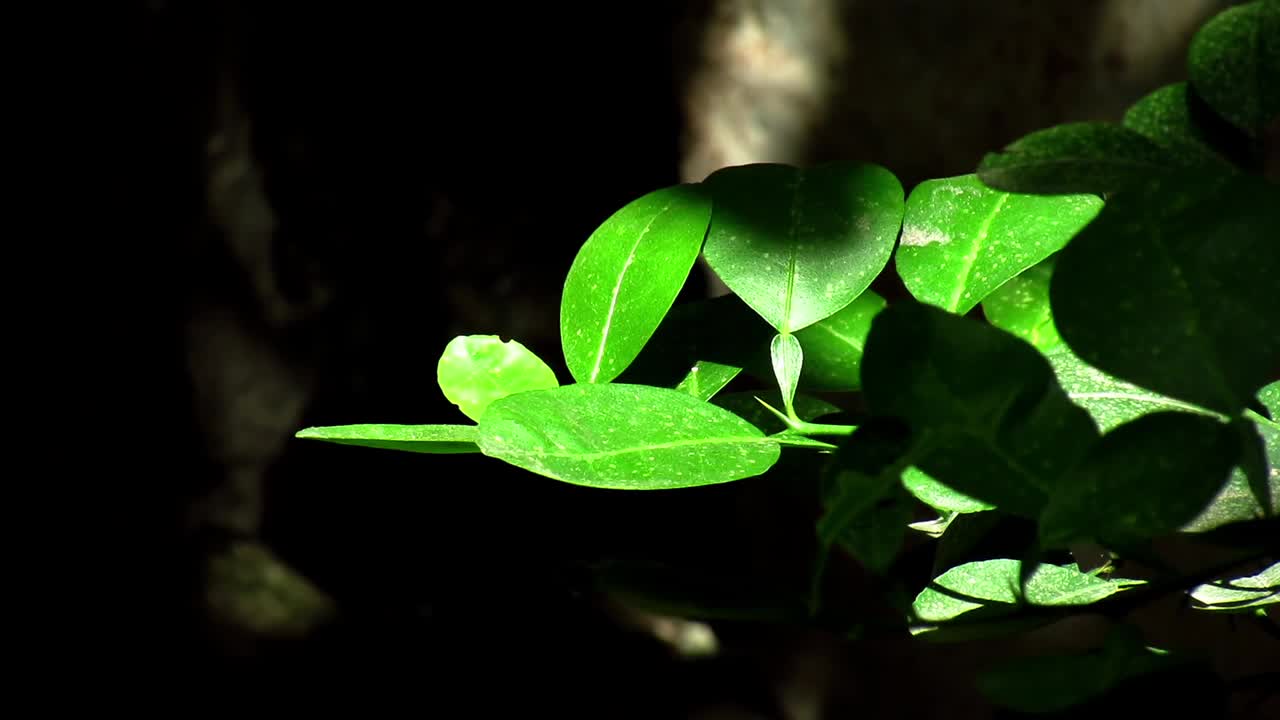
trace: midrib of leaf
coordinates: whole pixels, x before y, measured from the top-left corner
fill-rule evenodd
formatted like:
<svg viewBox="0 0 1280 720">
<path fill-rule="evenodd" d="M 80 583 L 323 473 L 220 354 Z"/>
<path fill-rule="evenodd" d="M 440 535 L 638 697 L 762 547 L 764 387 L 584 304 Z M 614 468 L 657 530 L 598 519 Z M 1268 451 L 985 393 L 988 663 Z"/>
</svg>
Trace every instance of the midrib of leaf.
<svg viewBox="0 0 1280 720">
<path fill-rule="evenodd" d="M 1000 195 L 995 204 L 984 220 L 980 227 L 971 252 L 964 257 L 965 263 L 961 270 L 958 283 L 955 287 L 948 303 L 948 310 L 955 312 L 957 308 L 975 264 L 983 248 L 984 243 L 988 236 L 991 224 L 1006 203 L 1011 194 L 1004 193 Z"/>
<path fill-rule="evenodd" d="M 817 324 L 812 327 L 820 329 L 828 333 L 834 337 L 860 352 L 864 350 L 864 345 L 858 342 L 853 338 L 845 336 L 826 324 Z"/>
<path fill-rule="evenodd" d="M 789 334 L 792 325 L 791 312 L 793 301 L 797 258 L 798 230 L 801 218 L 800 203 L 800 191 L 804 176 L 803 171 L 797 173 L 796 178 L 792 186 L 792 193 L 790 213 L 788 274 L 782 322 L 783 327 L 779 329 L 782 334 Z"/>
<path fill-rule="evenodd" d="M 734 444 L 757 443 L 765 444 L 775 442 L 767 438 L 745 437 L 737 436 L 733 437 L 705 438 L 674 441 L 628 447 L 616 450 L 593 452 L 553 452 L 542 450 L 518 450 L 517 452 L 527 457 L 550 458 L 571 458 L 585 461 L 589 463 L 596 460 L 634 453 L 647 452 L 647 451 Z"/>
<path fill-rule="evenodd" d="M 639 245 L 650 230 L 653 224 L 671 207 L 672 201 L 668 201 L 666 205 L 650 218 L 632 246 L 613 289 L 609 307 L 605 320 L 592 369 L 588 381 L 594 383 L 599 376 L 605 349 L 611 329 L 612 321 L 615 315 L 621 288 Z"/>
</svg>

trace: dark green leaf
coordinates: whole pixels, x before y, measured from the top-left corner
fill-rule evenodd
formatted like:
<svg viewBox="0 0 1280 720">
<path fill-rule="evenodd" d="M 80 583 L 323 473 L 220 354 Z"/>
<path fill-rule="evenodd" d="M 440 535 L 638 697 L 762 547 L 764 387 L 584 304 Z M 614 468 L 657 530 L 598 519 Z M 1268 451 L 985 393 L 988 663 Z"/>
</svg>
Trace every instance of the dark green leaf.
<svg viewBox="0 0 1280 720">
<path fill-rule="evenodd" d="M 1280 312 L 1275 311 L 1280 283 L 1280 207 L 1276 188 L 1257 178 L 1245 176 L 1207 178 L 1200 182 L 1172 179 L 1114 198 L 1091 225 L 1081 232 L 1058 258 L 1050 294 L 1056 324 L 1063 339 L 1083 361 L 1103 371 L 1157 392 L 1234 417 L 1251 403 L 1254 393 L 1272 377 L 1280 354 Z"/>
<path fill-rule="evenodd" d="M 971 175 L 924 181 L 915 187 L 907 201 L 900 246 L 895 257 L 896 270 L 915 299 L 964 315 L 1000 285 L 1062 248 L 1101 209 L 1102 201 L 1095 195 L 1066 195 L 1050 196 L 1008 193 L 990 188 Z"/>
<path fill-rule="evenodd" d="M 618 380 L 623 382 L 671 387 L 684 379 L 697 362 L 704 361 L 745 369 L 763 380 L 772 380 L 768 347 L 775 330 L 736 296 L 726 295 L 721 297 L 680 304 L 673 308 L 635 361 Z"/>
<path fill-rule="evenodd" d="M 559 383 L 550 367 L 522 344 L 514 340 L 503 342 L 499 337 L 490 335 L 457 336 L 448 343 L 438 362 L 437 371 L 438 383 L 447 399 L 473 420 L 478 421 L 489 404 L 497 399 L 518 392 L 556 387 Z"/>
<path fill-rule="evenodd" d="M 476 443 L 477 427 L 473 425 L 408 425 L 386 424 L 359 424 L 351 425 L 304 428 L 296 433 L 296 438 L 318 440 L 338 444 L 421 453 L 440 454 L 479 453 Z"/>
<path fill-rule="evenodd" d="M 477 443 L 483 453 L 538 474 L 569 483 L 597 487 L 635 490 L 681 488 L 726 482 L 762 474 L 779 459 L 778 443 L 765 439 L 758 429 L 728 411 L 673 389 L 620 384 L 576 384 L 548 390 L 519 393 L 492 403 L 480 422 Z"/>
<path fill-rule="evenodd" d="M 1154 179 L 1196 167 L 1196 162 L 1169 152 L 1134 130 L 1115 124 L 1096 122 L 1078 122 L 1064 124 L 1031 133 L 1009 145 L 1002 152 L 986 154 L 976 173 L 982 182 L 994 188 L 1011 192 L 1045 194 L 1111 193 L 1144 187 Z"/>
<path fill-rule="evenodd" d="M 869 572 L 882 575 L 889 571 L 902 547 L 905 534 L 913 513 L 913 504 L 910 497 L 901 487 L 890 484 L 887 492 L 865 510 L 842 523 L 833 541 L 847 551 Z"/>
<path fill-rule="evenodd" d="M 694 365 L 684 379 L 676 386 L 677 390 L 687 393 L 701 400 L 709 400 L 741 372 L 741 368 L 708 361 L 699 360 Z"/>
<path fill-rule="evenodd" d="M 1269 0 L 1265 2 L 1250 2 L 1227 9 L 1206 23 L 1193 38 L 1188 51 L 1188 76 L 1192 87 L 1222 117 L 1254 137 L 1260 137 L 1265 126 L 1280 113 L 1280 6 Z"/>
<path fill-rule="evenodd" d="M 1206 610 L 1234 612 L 1272 604 L 1280 603 L 1280 563 L 1276 563 L 1258 573 L 1249 576 L 1217 581 L 1197 586 L 1190 593 L 1195 608 Z"/>
<path fill-rule="evenodd" d="M 795 332 L 837 312 L 864 291 L 887 263 L 902 220 L 904 196 L 900 182 L 885 168 L 868 164 L 832 164 L 803 169 L 779 164 L 755 164 L 719 169 L 705 180 L 714 197 L 714 209 L 703 255 L 720 280 L 782 334 Z"/>
<path fill-rule="evenodd" d="M 1048 351 L 1062 342 L 1053 321 L 1049 297 L 1049 289 L 1054 261 L 1050 258 L 1013 277 L 983 299 L 983 314 L 990 323 L 1027 341 L 1043 352 Z"/>
<path fill-rule="evenodd" d="M 1193 519 L 1205 508 L 1227 480 L 1239 456 L 1237 438 L 1230 425 L 1202 415 L 1163 411 L 1142 416 L 1119 426 L 1103 436 L 1086 458 L 1069 474 L 1053 494 L 1039 522 L 1042 547 L 1063 547 L 1075 541 L 1137 542 L 1172 532 Z"/>
<path fill-rule="evenodd" d="M 864 396 L 872 414 L 901 418 L 919 435 L 911 463 L 935 479 L 972 498 L 1027 517 L 1037 516 L 1062 473 L 1087 451 L 1097 437 L 1097 430 L 1085 411 L 1071 403 L 1057 383 L 1049 363 L 1032 346 L 995 327 L 924 304 L 907 302 L 890 306 L 875 318 L 863 360 Z"/>
<path fill-rule="evenodd" d="M 805 598 L 745 578 L 708 572 L 703 569 L 695 571 L 660 564 L 612 562 L 596 571 L 596 579 L 601 588 L 613 596 L 622 598 L 631 606 L 674 617 L 714 620 L 784 622 L 803 619 Z"/>
<path fill-rule="evenodd" d="M 860 389 L 860 366 L 866 337 L 870 330 L 872 320 L 886 305 L 885 299 L 868 289 L 851 303 L 834 314 L 794 333 L 804 349 L 805 360 L 800 377 L 801 389 L 854 391 Z"/>
<path fill-rule="evenodd" d="M 1129 679 L 1181 665 L 1181 660 L 1146 649 L 1138 630 L 1131 626 L 1118 626 L 1108 635 L 1105 646 L 1098 651 L 1075 655 L 1038 656 L 1006 661 L 979 675 L 978 685 L 982 692 L 997 705 L 1028 713 L 1044 713 L 1061 711 L 1100 696 Z"/>
<path fill-rule="evenodd" d="M 1258 494 L 1252 487 L 1242 468 L 1236 468 L 1227 484 L 1221 489 L 1205 509 L 1182 529 L 1189 532 L 1207 532 L 1227 525 L 1261 519 L 1268 515 L 1265 507 L 1267 503 L 1259 501 Z M 1280 424 L 1247 410 L 1245 415 L 1262 444 L 1262 462 L 1265 466 L 1262 473 L 1266 480 L 1267 497 L 1273 509 L 1280 503 Z M 1260 400 L 1273 416 L 1280 417 L 1280 380 L 1267 385 L 1259 394 Z"/>
<path fill-rule="evenodd" d="M 561 338 L 568 369 L 579 382 L 608 382 L 616 377 L 634 360 L 672 306 L 701 249 L 710 218 L 712 204 L 698 186 L 680 185 L 651 192 L 620 209 L 595 231 L 578 252 L 566 278 L 560 311 Z"/>
<path fill-rule="evenodd" d="M 1203 163 L 1208 170 L 1231 171 L 1233 166 L 1214 146 L 1227 146 L 1229 139 L 1211 136 L 1208 122 L 1200 118 L 1195 104 L 1198 98 L 1189 89 L 1185 82 L 1165 86 L 1152 92 L 1133 105 L 1124 115 L 1123 125 L 1147 137 L 1167 151 Z"/>
</svg>

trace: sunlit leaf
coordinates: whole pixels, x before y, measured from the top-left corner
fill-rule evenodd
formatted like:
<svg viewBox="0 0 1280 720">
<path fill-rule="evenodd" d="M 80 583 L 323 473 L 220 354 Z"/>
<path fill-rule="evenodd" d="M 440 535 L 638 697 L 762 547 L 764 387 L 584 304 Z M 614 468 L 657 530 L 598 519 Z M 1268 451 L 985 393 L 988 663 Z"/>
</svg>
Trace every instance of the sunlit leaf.
<svg viewBox="0 0 1280 720">
<path fill-rule="evenodd" d="M 712 403 L 732 412 L 768 434 L 780 433 L 786 430 L 786 426 L 780 419 L 761 404 L 761 399 L 775 409 L 783 406 L 780 392 L 775 390 L 745 391 L 721 394 L 711 399 Z M 839 408 L 824 400 L 800 392 L 794 397 L 793 408 L 800 419 L 809 422 L 840 412 Z"/>
<path fill-rule="evenodd" d="M 684 379 L 676 386 L 677 390 L 687 393 L 701 400 L 709 400 L 741 372 L 741 368 L 708 361 L 701 361 L 696 362 Z"/>
<path fill-rule="evenodd" d="M 1071 403 L 1060 387 L 1047 360 L 1032 347 L 1008 333 L 974 319 L 959 316 L 929 305 L 907 302 L 892 305 L 874 319 L 862 365 L 865 400 L 873 415 L 901 418 L 918 434 L 911 465 L 971 498 L 1026 517 L 1037 517 L 1061 474 L 1089 449 L 1098 433 L 1087 412 Z"/>
<path fill-rule="evenodd" d="M 941 512 L 968 513 L 980 512 L 993 509 L 993 505 L 979 501 L 947 486 L 914 467 L 909 467 L 902 474 L 902 484 L 914 497 Z"/>
<path fill-rule="evenodd" d="M 1163 411 L 1147 414 L 1119 426 L 1104 435 L 1089 454 L 1065 478 L 1053 494 L 1040 520 L 1040 537 L 1043 547 L 1063 547 L 1074 541 L 1136 542 L 1174 531 L 1197 516 L 1223 487 L 1239 457 L 1237 438 L 1230 425 L 1202 415 Z"/>
<path fill-rule="evenodd" d="M 559 383 L 550 367 L 522 344 L 514 340 L 504 341 L 493 335 L 457 336 L 448 343 L 437 365 L 438 382 L 446 398 L 473 420 L 478 421 L 490 402 L 517 392 L 557 387 Z"/>
<path fill-rule="evenodd" d="M 586 241 L 575 258 L 565 282 L 560 311 L 561 338 L 567 367 L 578 382 L 609 382 L 618 376 L 636 357 L 674 303 L 702 247 L 712 210 L 708 197 L 695 185 L 680 185 L 657 190 L 632 201 L 607 219 Z"/>
<path fill-rule="evenodd" d="M 924 181 L 915 187 L 907 201 L 901 240 L 895 259 L 896 270 L 916 299 L 963 315 L 990 293 L 1015 276 L 1059 250 L 1098 213 L 1103 201 L 1095 195 L 1051 195 L 1014 194 L 992 189 L 970 175 Z"/>
<path fill-rule="evenodd" d="M 671 387 L 685 379 L 692 367 L 700 361 L 741 368 L 763 380 L 773 381 L 768 347 L 775 330 L 735 295 L 724 296 L 679 304 L 673 308 L 637 358 L 617 380 L 621 382 Z"/>
<path fill-rule="evenodd" d="M 1188 50 L 1188 76 L 1192 87 L 1221 116 L 1254 137 L 1260 137 L 1266 125 L 1280 113 L 1280 5 L 1271 0 L 1250 2 L 1227 9 L 1210 20 L 1195 35 Z"/>
<path fill-rule="evenodd" d="M 1251 403 L 1254 393 L 1273 376 L 1280 353 L 1280 313 L 1275 310 L 1280 271 L 1280 207 L 1274 186 L 1251 176 L 1211 176 L 1198 181 L 1170 179 L 1115 198 L 1059 255 L 1050 292 L 1055 322 L 1064 341 L 1086 363 L 1112 375 L 1162 394 L 1234 417 Z"/>
<path fill-rule="evenodd" d="M 793 333 L 837 312 L 863 292 L 886 265 L 901 224 L 904 204 L 903 187 L 892 173 L 876 165 L 839 163 L 806 168 L 775 164 L 755 164 L 719 169 L 705 180 L 714 198 L 714 210 L 704 252 L 708 264 L 727 286 L 780 333 Z"/>
<path fill-rule="evenodd" d="M 791 407 L 796 392 L 803 363 L 803 352 L 800 344 L 794 335 L 786 334 L 779 334 L 774 337 L 771 343 L 770 352 L 775 376 L 781 393 L 784 406 Z"/>
<path fill-rule="evenodd" d="M 1190 592 L 1194 607 L 1205 610 L 1222 611 L 1238 611 L 1273 604 L 1280 603 L 1280 563 L 1276 563 L 1254 575 L 1218 581 L 1199 585 Z"/>
<path fill-rule="evenodd" d="M 1049 258 L 1012 278 L 986 296 L 982 302 L 983 314 L 990 323 L 1025 340 L 1044 352 L 1056 347 L 1062 342 L 1053 321 L 1049 295 L 1049 287 L 1052 274 L 1053 258 Z"/>
<path fill-rule="evenodd" d="M 870 330 L 872 320 L 886 305 L 884 298 L 868 289 L 836 313 L 794 333 L 804 350 L 804 362 L 800 377 L 800 387 L 808 389 L 853 391 L 861 388 L 860 367 L 866 337 Z"/>
<path fill-rule="evenodd" d="M 1190 532 L 1207 532 L 1231 524 L 1264 518 L 1268 515 L 1241 468 L 1236 468 L 1227 484 L 1223 486 L 1206 508 L 1181 530 Z M 1250 420 L 1263 444 L 1266 484 L 1272 509 L 1280 505 L 1280 423 L 1249 411 L 1244 414 Z M 1280 418 L 1280 380 L 1266 386 L 1258 395 L 1263 404 L 1270 412 L 1273 417 Z"/>
<path fill-rule="evenodd" d="M 353 425 L 314 427 L 302 429 L 295 434 L 296 438 L 316 440 L 337 444 L 420 453 L 441 454 L 476 453 L 481 452 L 476 444 L 477 427 L 473 425 L 411 425 L 389 424 L 357 424 Z"/>
<path fill-rule="evenodd" d="M 680 488 L 721 483 L 762 474 L 779 459 L 779 444 L 765 438 L 761 431 L 730 412 L 674 389 L 622 384 L 578 384 L 519 394 L 494 402 L 480 421 L 477 442 L 483 453 L 535 473 L 572 484 L 632 490 Z"/>
</svg>

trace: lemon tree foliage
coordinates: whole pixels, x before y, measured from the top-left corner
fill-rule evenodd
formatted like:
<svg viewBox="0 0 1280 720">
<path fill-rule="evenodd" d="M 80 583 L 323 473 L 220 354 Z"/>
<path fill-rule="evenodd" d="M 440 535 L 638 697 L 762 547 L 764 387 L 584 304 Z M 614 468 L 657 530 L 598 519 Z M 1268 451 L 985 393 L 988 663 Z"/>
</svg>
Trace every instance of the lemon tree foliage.
<svg viewBox="0 0 1280 720">
<path fill-rule="evenodd" d="M 898 607 L 902 626 L 931 641 L 1019 632 L 1085 612 L 1119 618 L 1143 603 L 1181 591 L 1191 611 L 1256 614 L 1277 603 L 1276 539 L 1280 534 L 1280 200 L 1273 135 L 1280 123 L 1280 0 L 1237 3 L 1196 33 L 1187 58 L 1188 81 L 1157 89 L 1133 105 L 1119 122 L 1078 122 L 1038 130 L 988 154 L 970 174 L 921 182 L 908 194 L 890 169 L 866 162 L 802 167 L 769 163 L 723 168 L 703 181 L 656 189 L 619 208 L 586 238 L 565 277 L 559 315 L 565 379 L 516 340 L 475 333 L 448 342 L 435 369 L 441 392 L 470 423 L 307 426 L 296 437 L 335 447 L 315 452 L 364 452 L 358 448 L 472 455 L 539 479 L 611 491 L 677 490 L 754 479 L 792 493 L 815 492 L 814 563 L 804 587 L 756 588 L 675 568 L 600 567 L 600 582 L 643 605 L 683 615 L 819 624 L 853 633 L 885 626 L 884 617 L 862 618 L 824 584 L 824 569 L 848 561 L 878 577 L 884 607 Z M 1100 648 L 985 669 L 977 685 L 994 703 L 1019 712 L 1063 712 L 1200 667 L 1177 654 L 1151 651 L 1137 628 L 1121 621 Z M 1159 568 L 1158 547 L 1169 541 L 1210 544 L 1231 566 L 1169 569 L 1148 585 L 1123 576 L 1127 560 Z M 699 257 L 731 291 L 722 297 L 678 300 Z M 1103 566 L 1085 572 L 1081 547 L 1102 546 Z M 455 482 L 486 483 L 481 471 Z"/>
</svg>

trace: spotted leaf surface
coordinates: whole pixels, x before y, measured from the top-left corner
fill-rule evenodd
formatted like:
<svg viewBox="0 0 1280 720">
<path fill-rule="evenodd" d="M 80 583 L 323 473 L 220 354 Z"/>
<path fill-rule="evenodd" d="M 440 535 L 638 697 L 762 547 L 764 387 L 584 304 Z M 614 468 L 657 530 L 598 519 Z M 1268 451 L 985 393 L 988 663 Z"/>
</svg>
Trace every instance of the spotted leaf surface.
<svg viewBox="0 0 1280 720">
<path fill-rule="evenodd" d="M 514 340 L 502 341 L 499 337 L 490 335 L 458 336 L 448 343 L 437 365 L 437 378 L 443 394 L 472 420 L 478 420 L 492 401 L 516 392 L 555 387 L 559 384 L 551 368 L 522 344 Z"/>
<path fill-rule="evenodd" d="M 476 444 L 477 428 L 473 425 L 411 425 L 389 424 L 357 424 L 349 425 L 305 428 L 296 433 L 297 438 L 323 441 L 336 444 L 434 454 L 477 453 L 479 449 Z"/>
</svg>

